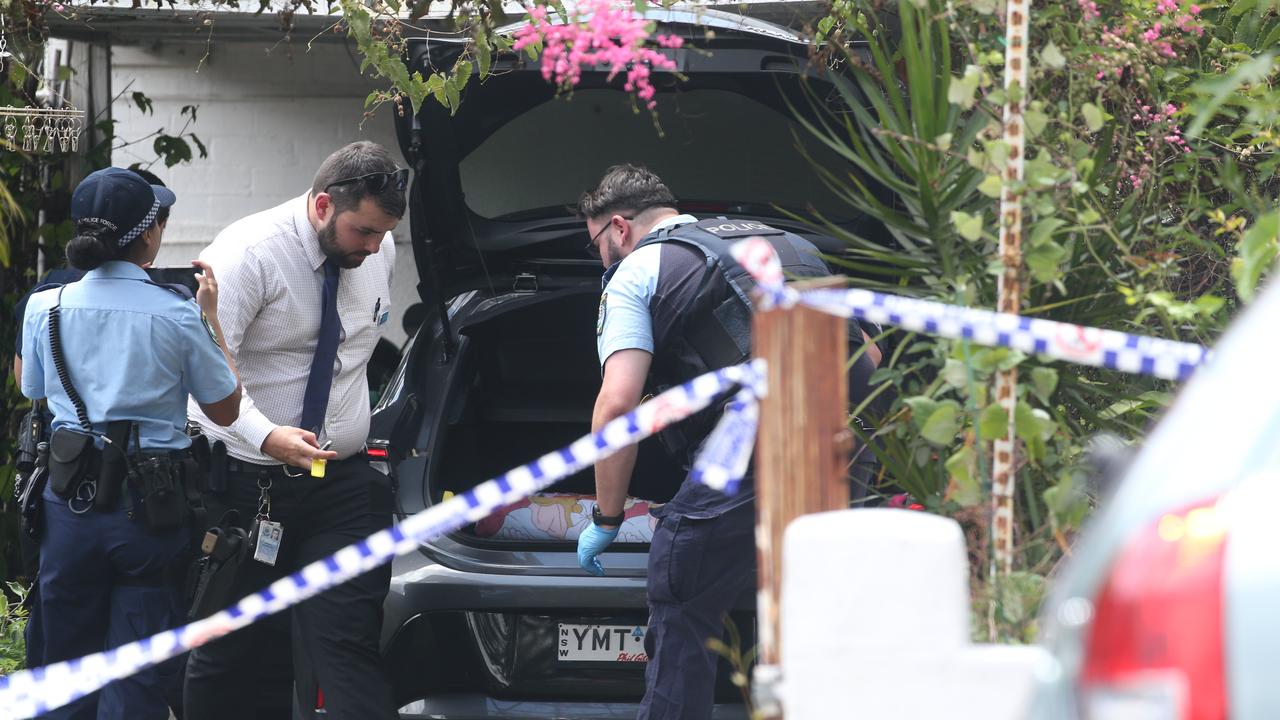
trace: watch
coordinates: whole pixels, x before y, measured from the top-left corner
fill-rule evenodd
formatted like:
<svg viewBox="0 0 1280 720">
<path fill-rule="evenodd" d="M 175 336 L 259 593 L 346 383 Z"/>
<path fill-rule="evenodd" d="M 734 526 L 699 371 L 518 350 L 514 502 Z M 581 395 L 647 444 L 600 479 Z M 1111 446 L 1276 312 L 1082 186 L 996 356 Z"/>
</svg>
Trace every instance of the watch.
<svg viewBox="0 0 1280 720">
<path fill-rule="evenodd" d="M 616 515 L 610 516 L 605 516 L 601 514 L 598 505 L 594 505 L 592 511 L 592 519 L 594 524 L 598 526 L 605 525 L 620 526 L 623 522 L 625 518 L 625 511 Z"/>
</svg>

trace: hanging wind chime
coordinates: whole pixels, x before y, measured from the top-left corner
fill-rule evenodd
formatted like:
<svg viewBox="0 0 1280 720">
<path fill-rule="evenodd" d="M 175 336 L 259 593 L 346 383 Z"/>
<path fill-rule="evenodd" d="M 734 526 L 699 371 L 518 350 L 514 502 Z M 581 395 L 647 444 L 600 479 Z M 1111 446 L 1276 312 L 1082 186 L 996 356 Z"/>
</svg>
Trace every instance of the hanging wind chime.
<svg viewBox="0 0 1280 720">
<path fill-rule="evenodd" d="M 56 108 L 14 107 L 0 107 L 0 117 L 3 123 L 4 148 L 12 151 L 35 152 L 49 154 L 59 152 L 78 152 L 80 135 L 84 125 L 84 112 L 72 107 Z M 8 50 L 8 41 L 4 18 L 0 14 L 0 71 L 4 70 L 9 63 L 17 61 Z"/>
</svg>

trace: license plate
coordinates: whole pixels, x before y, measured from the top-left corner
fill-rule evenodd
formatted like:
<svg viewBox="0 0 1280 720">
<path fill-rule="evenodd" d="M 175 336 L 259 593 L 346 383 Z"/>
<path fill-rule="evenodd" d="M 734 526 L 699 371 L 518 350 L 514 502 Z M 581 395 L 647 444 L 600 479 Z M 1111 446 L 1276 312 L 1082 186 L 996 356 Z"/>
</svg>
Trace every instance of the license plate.
<svg viewBox="0 0 1280 720">
<path fill-rule="evenodd" d="M 648 659 L 644 649 L 644 637 L 647 632 L 646 626 L 624 625 L 574 624 L 559 623 L 558 662 L 582 662 L 645 663 Z"/>
</svg>

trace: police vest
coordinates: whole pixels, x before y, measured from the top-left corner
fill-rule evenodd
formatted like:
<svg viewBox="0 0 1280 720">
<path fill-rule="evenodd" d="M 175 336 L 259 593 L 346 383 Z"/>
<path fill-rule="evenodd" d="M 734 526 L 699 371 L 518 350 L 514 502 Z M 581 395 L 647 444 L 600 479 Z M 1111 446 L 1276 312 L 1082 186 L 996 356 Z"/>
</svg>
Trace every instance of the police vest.
<svg viewBox="0 0 1280 720">
<path fill-rule="evenodd" d="M 706 270 L 695 296 L 673 318 L 665 337 L 656 337 L 652 371 L 656 381 L 663 385 L 674 385 L 710 371 L 745 361 L 750 356 L 753 278 L 733 259 L 729 248 L 735 243 L 748 237 L 759 237 L 769 242 L 779 257 L 784 273 L 795 278 L 824 277 L 831 274 L 814 245 L 800 236 L 774 228 L 754 220 L 728 219 L 710 219 L 658 231 L 641 240 L 635 248 L 662 243 L 679 243 L 698 251 L 706 258 Z"/>
</svg>

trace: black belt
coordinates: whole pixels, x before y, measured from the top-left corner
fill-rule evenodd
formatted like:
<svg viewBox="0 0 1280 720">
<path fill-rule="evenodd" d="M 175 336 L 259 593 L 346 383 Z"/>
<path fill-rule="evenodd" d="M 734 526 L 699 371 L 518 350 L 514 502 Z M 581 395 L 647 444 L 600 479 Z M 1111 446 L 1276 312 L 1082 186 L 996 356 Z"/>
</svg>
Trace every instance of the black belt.
<svg viewBox="0 0 1280 720">
<path fill-rule="evenodd" d="M 261 473 L 274 477 L 287 477 L 294 478 L 304 476 L 309 476 L 309 472 L 302 469 L 282 464 L 266 465 L 241 460 L 231 457 L 227 457 L 227 471 L 235 473 L 256 476 Z"/>
</svg>

